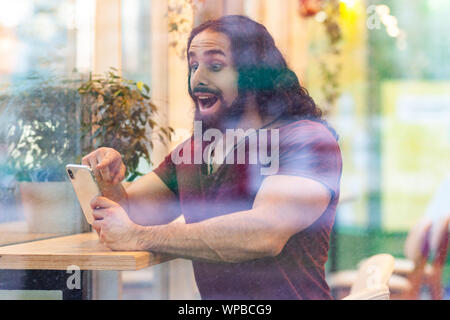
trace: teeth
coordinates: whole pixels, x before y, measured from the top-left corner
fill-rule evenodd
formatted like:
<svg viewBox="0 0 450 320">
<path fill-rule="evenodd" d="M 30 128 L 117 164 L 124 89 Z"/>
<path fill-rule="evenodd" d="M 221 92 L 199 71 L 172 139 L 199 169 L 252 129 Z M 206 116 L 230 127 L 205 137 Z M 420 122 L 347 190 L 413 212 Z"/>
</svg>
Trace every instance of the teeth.
<svg viewBox="0 0 450 320">
<path fill-rule="evenodd" d="M 209 97 L 207 96 L 200 96 L 197 98 L 204 100 L 205 99 L 209 99 Z"/>
</svg>

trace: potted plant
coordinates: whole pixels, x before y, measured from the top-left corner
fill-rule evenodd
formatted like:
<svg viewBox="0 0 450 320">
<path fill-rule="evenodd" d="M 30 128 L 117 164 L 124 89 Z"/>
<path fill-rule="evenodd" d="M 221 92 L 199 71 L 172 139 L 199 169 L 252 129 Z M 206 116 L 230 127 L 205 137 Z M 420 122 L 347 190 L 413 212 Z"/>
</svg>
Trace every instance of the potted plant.
<svg viewBox="0 0 450 320">
<path fill-rule="evenodd" d="M 122 155 L 126 170 L 126 181 L 132 181 L 143 174 L 138 169 L 140 158 L 152 165 L 151 154 L 153 147 L 152 136 L 163 143 L 168 143 L 173 132 L 173 128 L 160 126 L 155 122 L 154 117 L 158 108 L 151 102 L 149 86 L 139 81 L 128 80 L 118 74 L 118 69 L 111 68 L 104 76 L 91 77 L 80 85 L 78 91 L 82 97 L 83 113 L 82 135 L 83 143 L 83 154 L 86 154 L 99 147 L 110 147 L 115 149 Z"/>
<path fill-rule="evenodd" d="M 168 141 L 173 129 L 158 126 L 153 117 L 158 109 L 151 101 L 149 96 L 150 88 L 144 83 L 125 79 L 117 74 L 117 69 L 112 69 L 104 76 L 82 80 L 79 75 L 74 79 L 33 80 L 29 79 L 27 88 L 8 98 L 5 114 L 9 116 L 6 134 L 8 145 L 8 161 L 18 180 L 21 200 L 30 231 L 42 233 L 69 233 L 84 230 L 86 225 L 74 193 L 65 172 L 65 165 L 69 163 L 80 163 L 82 156 L 99 147 L 111 147 L 122 153 L 128 182 L 143 174 L 137 170 L 141 158 L 151 164 L 152 135 L 164 143 Z"/>
<path fill-rule="evenodd" d="M 79 105 L 80 98 L 77 92 L 76 81 L 52 79 L 35 78 L 26 79 L 26 85 L 9 96 L 3 111 L 8 119 L 5 135 L 8 147 L 8 164 L 15 174 L 18 183 L 23 211 L 30 232 L 37 233 L 72 233 L 83 229 L 83 219 L 64 169 L 65 164 L 76 162 L 81 152 L 79 131 L 80 126 Z"/>
<path fill-rule="evenodd" d="M 0 212 L 9 214 L 0 214 L 0 223 L 10 221 L 17 220 L 17 213 L 15 209 L 16 202 L 15 195 L 15 183 L 14 174 L 11 169 L 8 165 L 7 160 L 7 153 L 8 148 L 4 134 L 0 134 Z M 8 96 L 4 93 L 0 97 L 0 133 L 2 132 L 1 128 L 5 126 L 3 122 L 4 118 L 3 113 Z"/>
</svg>

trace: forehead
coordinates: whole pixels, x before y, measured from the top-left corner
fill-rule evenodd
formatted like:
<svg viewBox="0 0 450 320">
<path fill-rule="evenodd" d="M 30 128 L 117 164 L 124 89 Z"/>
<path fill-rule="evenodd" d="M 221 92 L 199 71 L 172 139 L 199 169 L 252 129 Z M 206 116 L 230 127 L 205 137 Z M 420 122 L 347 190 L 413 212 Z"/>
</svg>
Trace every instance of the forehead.
<svg viewBox="0 0 450 320">
<path fill-rule="evenodd" d="M 201 32 L 193 38 L 188 52 L 189 56 L 203 55 L 201 54 L 205 52 L 212 50 L 221 50 L 226 56 L 230 55 L 231 49 L 231 43 L 227 35 L 223 33 L 210 30 L 207 29 Z"/>
</svg>

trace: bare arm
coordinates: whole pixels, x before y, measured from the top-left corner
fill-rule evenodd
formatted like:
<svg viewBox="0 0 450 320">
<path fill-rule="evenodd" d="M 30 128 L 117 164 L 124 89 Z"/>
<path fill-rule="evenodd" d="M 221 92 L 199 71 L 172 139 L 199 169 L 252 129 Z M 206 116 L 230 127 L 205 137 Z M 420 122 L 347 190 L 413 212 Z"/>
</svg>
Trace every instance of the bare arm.
<svg viewBox="0 0 450 320">
<path fill-rule="evenodd" d="M 178 205 L 178 201 L 176 197 L 173 193 L 159 177 L 155 173 L 151 172 L 130 184 L 126 189 L 129 207 L 128 214 L 132 220 L 141 225 L 157 225 L 169 223 L 181 215 L 181 212 Z"/>
<path fill-rule="evenodd" d="M 134 181 L 129 183 L 119 183 L 114 185 L 103 183 L 102 190 L 104 196 L 120 204 L 126 211 L 132 221 L 140 225 L 148 226 L 149 225 L 159 225 L 169 223 L 181 215 L 176 197 L 173 193 L 155 173 L 151 172 Z"/>
<path fill-rule="evenodd" d="M 306 228 L 319 218 L 326 209 L 330 200 L 330 193 L 323 185 L 313 180 L 294 176 L 272 176 L 265 179 L 257 195 L 252 210 L 239 212 L 210 219 L 195 224 L 182 224 L 175 223 L 161 226 L 141 227 L 136 234 L 139 249 L 175 255 L 192 259 L 200 259 L 225 262 L 237 262 L 278 255 L 292 235 Z"/>
</svg>

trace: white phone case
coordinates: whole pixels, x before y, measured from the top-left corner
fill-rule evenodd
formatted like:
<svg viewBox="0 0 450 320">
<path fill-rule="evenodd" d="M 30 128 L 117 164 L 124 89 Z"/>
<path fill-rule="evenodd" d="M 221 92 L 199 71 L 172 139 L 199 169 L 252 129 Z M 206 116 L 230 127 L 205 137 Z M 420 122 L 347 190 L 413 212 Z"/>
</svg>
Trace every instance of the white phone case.
<svg viewBox="0 0 450 320">
<path fill-rule="evenodd" d="M 91 200 L 97 195 L 101 195 L 101 191 L 95 178 L 95 176 L 91 168 L 87 166 L 81 165 L 72 164 L 68 164 L 66 167 L 66 171 L 74 189 L 83 212 L 85 216 L 88 223 L 91 224 L 94 222 L 93 211 L 90 205 Z"/>
</svg>

